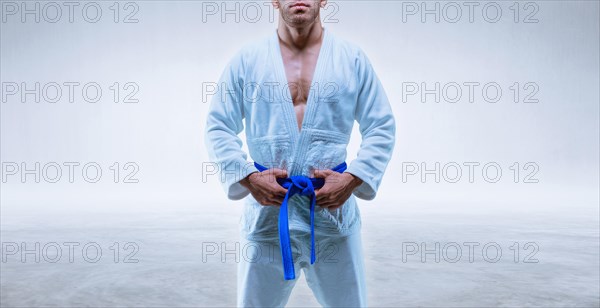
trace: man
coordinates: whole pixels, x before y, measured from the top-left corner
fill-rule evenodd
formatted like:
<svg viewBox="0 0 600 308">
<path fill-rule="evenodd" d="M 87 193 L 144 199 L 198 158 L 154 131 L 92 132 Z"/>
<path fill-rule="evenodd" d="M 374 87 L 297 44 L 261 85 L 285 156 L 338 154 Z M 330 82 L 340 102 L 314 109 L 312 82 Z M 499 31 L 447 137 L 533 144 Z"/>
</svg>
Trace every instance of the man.
<svg viewBox="0 0 600 308">
<path fill-rule="evenodd" d="M 205 138 L 211 160 L 219 165 L 223 186 L 230 200 L 245 199 L 244 212 L 240 220 L 242 257 L 238 267 L 238 306 L 285 306 L 301 268 L 306 276 L 307 283 L 322 306 L 366 306 L 366 292 L 360 232 L 361 220 L 355 197 L 367 200 L 374 199 L 393 150 L 395 141 L 395 120 L 384 90 L 364 52 L 360 48 L 338 38 L 322 27 L 319 12 L 327 1 L 273 1 L 274 6 L 280 13 L 278 29 L 265 40 L 246 46 L 231 61 L 220 79 L 218 92 L 213 98 L 208 116 Z M 362 141 L 357 157 L 346 167 L 344 163 L 354 121 L 358 122 Z M 248 161 L 238 134 L 245 128 L 249 152 L 256 165 Z"/>
</svg>

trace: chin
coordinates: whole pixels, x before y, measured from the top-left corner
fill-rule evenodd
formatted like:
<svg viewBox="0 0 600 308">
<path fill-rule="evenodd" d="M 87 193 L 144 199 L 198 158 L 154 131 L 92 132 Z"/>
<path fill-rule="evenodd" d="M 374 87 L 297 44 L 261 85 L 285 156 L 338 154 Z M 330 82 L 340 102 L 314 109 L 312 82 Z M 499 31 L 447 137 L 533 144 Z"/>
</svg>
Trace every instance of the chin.
<svg viewBox="0 0 600 308">
<path fill-rule="evenodd" d="M 310 18 L 310 16 L 299 16 L 295 15 L 297 16 L 291 16 L 287 18 L 287 22 L 289 26 L 297 27 L 298 28 L 302 28 L 311 25 L 315 20 L 314 18 Z"/>
</svg>

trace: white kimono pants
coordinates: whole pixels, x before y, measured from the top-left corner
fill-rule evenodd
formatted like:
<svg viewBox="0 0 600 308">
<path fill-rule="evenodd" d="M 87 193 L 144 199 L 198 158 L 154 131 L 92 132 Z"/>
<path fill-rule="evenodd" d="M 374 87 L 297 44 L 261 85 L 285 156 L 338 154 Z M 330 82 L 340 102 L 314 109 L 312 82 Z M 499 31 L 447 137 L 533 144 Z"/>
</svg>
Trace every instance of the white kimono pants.
<svg viewBox="0 0 600 308">
<path fill-rule="evenodd" d="M 325 307 L 366 307 L 366 289 L 364 271 L 364 266 L 360 230 L 348 236 L 331 238 L 316 237 L 316 262 L 310 265 L 310 234 L 300 235 L 295 232 L 291 233 L 292 250 L 296 279 L 300 278 L 300 268 L 305 273 L 307 283 L 319 303 Z M 297 280 L 284 280 L 280 247 L 278 239 L 270 241 L 258 241 L 248 240 L 242 237 L 241 246 L 241 257 L 238 266 L 237 307 L 281 307 L 285 306 Z"/>
</svg>

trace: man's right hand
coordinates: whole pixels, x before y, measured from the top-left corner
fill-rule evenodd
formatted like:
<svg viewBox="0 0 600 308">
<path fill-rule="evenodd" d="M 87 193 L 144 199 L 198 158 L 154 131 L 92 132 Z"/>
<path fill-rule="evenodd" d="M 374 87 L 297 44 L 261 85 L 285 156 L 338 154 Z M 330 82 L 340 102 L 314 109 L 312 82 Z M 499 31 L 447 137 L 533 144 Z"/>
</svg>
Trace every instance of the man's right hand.
<svg viewBox="0 0 600 308">
<path fill-rule="evenodd" d="M 280 185 L 279 184 L 276 179 L 279 178 L 287 178 L 287 171 L 282 169 L 272 168 L 273 169 L 268 169 L 262 172 L 256 172 L 252 173 L 242 180 L 241 179 L 240 184 L 247 188 L 255 199 L 263 206 L 272 206 L 274 205 L 279 206 L 283 203 L 287 190 Z"/>
</svg>

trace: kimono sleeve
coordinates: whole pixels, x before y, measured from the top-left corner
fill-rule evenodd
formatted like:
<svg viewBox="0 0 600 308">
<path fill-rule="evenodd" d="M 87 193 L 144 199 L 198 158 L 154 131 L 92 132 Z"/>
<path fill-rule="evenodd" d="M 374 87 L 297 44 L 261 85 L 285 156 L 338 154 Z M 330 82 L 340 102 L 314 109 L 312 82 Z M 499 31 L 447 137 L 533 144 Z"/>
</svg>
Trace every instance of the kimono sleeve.
<svg viewBox="0 0 600 308">
<path fill-rule="evenodd" d="M 364 182 L 352 192 L 356 197 L 366 200 L 371 200 L 375 198 L 383 176 L 392 155 L 395 144 L 395 136 L 396 128 L 395 119 L 389 102 L 385 92 L 369 60 L 362 50 L 358 48 L 357 65 L 357 71 L 359 83 L 359 92 L 354 116 L 359 125 L 362 141 L 356 158 L 349 165 L 346 171 L 360 178 Z"/>
<path fill-rule="evenodd" d="M 259 172 L 253 164 L 247 160 L 247 154 L 242 149 L 242 141 L 238 135 L 244 128 L 243 123 L 244 115 L 242 86 L 243 78 L 243 63 L 239 52 L 229 63 L 222 74 L 217 85 L 217 89 L 211 101 L 207 118 L 204 137 L 210 160 L 210 164 L 214 164 L 218 171 L 219 179 L 229 199 L 234 200 L 242 199 L 250 193 L 248 189 L 238 182 L 253 172 Z"/>
</svg>

